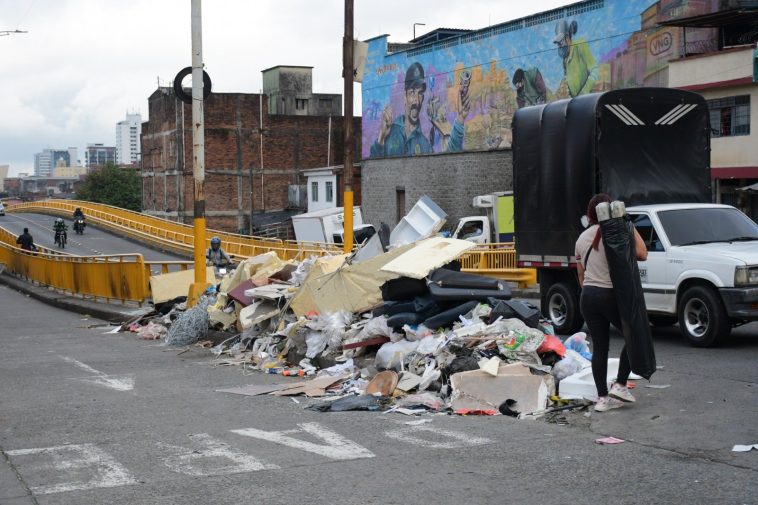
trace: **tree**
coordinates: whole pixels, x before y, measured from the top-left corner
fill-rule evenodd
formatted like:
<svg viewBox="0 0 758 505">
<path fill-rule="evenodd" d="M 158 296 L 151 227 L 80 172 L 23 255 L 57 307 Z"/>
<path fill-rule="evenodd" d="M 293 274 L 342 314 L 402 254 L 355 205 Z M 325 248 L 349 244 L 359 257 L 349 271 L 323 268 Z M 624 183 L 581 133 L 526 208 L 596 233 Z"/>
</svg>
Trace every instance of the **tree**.
<svg viewBox="0 0 758 505">
<path fill-rule="evenodd" d="M 104 167 L 92 170 L 77 189 L 77 199 L 98 203 L 102 203 L 135 211 L 141 211 L 141 180 L 136 170 L 127 168 L 120 168 L 112 163 L 108 163 Z"/>
</svg>

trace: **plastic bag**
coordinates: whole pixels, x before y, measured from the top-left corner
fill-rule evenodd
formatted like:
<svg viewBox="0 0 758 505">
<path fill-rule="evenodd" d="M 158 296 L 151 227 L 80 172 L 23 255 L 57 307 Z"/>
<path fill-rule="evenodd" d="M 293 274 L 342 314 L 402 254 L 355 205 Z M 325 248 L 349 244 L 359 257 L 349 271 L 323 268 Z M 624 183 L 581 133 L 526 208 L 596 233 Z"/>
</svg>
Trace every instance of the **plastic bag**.
<svg viewBox="0 0 758 505">
<path fill-rule="evenodd" d="M 380 369 L 393 369 L 400 371 L 402 362 L 407 354 L 416 351 L 419 342 L 413 342 L 406 340 L 401 340 L 397 342 L 389 342 L 382 345 L 377 352 L 375 359 L 375 366 Z"/>
<path fill-rule="evenodd" d="M 444 344 L 446 340 L 445 335 L 436 338 L 432 336 L 428 336 L 420 340 L 418 346 L 416 350 L 419 354 L 428 355 L 433 355 L 437 354 Z"/>
<path fill-rule="evenodd" d="M 570 349 L 575 351 L 588 360 L 592 360 L 592 354 L 591 354 L 587 340 L 587 335 L 583 332 L 578 332 L 565 340 L 563 343 L 566 349 Z"/>
<path fill-rule="evenodd" d="M 328 342 L 328 338 L 326 334 L 318 331 L 309 331 L 306 337 L 306 342 L 307 348 L 306 357 L 313 359 L 326 348 Z"/>
<path fill-rule="evenodd" d="M 564 359 L 566 352 L 566 348 L 564 344 L 560 339 L 553 335 L 545 335 L 545 338 L 542 343 L 538 348 L 537 351 L 539 354 L 543 354 L 551 352 L 555 352 L 559 356 Z"/>
<path fill-rule="evenodd" d="M 559 381 L 578 372 L 587 367 L 591 366 L 591 362 L 587 360 L 574 350 L 570 349 L 566 349 L 566 357 L 553 366 L 552 374 L 558 382 Z"/>
<path fill-rule="evenodd" d="M 383 336 L 387 336 L 392 342 L 403 339 L 402 335 L 394 332 L 387 324 L 387 316 L 383 315 L 381 316 L 375 317 L 368 321 L 357 336 L 355 337 L 355 341 L 363 341 L 374 337 Z"/>
<path fill-rule="evenodd" d="M 323 331 L 327 338 L 327 346 L 330 351 L 338 351 L 347 335 L 347 329 L 350 325 L 352 321 L 352 313 L 345 311 L 339 311 L 320 316 L 324 323 L 324 327 Z"/>
<path fill-rule="evenodd" d="M 401 399 L 397 402 L 397 406 L 405 408 L 420 407 L 424 407 L 434 411 L 444 410 L 445 406 L 444 400 L 437 394 L 429 392 L 422 393 L 414 394 Z"/>
<path fill-rule="evenodd" d="M 433 331 L 422 324 L 414 327 L 407 325 L 403 325 L 403 330 L 406 335 L 406 339 L 410 341 L 421 341 L 434 334 Z"/>
<path fill-rule="evenodd" d="M 513 352 L 528 353 L 535 352 L 540 347 L 546 336 L 538 330 L 527 328 L 527 330 L 511 332 L 505 339 L 498 342 L 498 348 L 502 354 L 507 355 Z"/>
<path fill-rule="evenodd" d="M 616 217 L 599 222 L 603 238 L 603 242 L 621 323 L 631 370 L 635 373 L 649 380 L 656 369 L 656 360 L 654 348 L 635 251 L 634 227 L 628 217 Z M 615 213 L 616 204 L 621 202 L 615 202 L 610 206 Z"/>
</svg>

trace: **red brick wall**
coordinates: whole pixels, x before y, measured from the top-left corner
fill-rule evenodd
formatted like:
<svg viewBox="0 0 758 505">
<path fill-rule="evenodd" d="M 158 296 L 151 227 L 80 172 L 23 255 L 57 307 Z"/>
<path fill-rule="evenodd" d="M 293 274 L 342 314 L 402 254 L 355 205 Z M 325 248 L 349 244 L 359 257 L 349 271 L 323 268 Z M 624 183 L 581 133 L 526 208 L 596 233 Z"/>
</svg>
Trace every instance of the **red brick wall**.
<svg viewBox="0 0 758 505">
<path fill-rule="evenodd" d="M 205 103 L 205 182 L 206 208 L 209 226 L 236 232 L 240 223 L 248 218 L 250 211 L 250 176 L 252 168 L 253 198 L 256 212 L 282 210 L 288 207 L 288 185 L 304 184 L 306 179 L 299 174 L 299 170 L 327 166 L 327 140 L 329 136 L 329 119 L 325 117 L 267 115 L 267 99 L 263 97 L 263 180 L 261 184 L 261 148 L 259 94 L 213 93 Z M 143 179 L 143 209 L 154 212 L 179 211 L 178 219 L 190 223 L 193 210 L 192 145 L 191 106 L 177 100 L 172 90 L 160 88 L 149 99 L 149 119 L 142 127 Z M 343 119 L 335 116 L 332 120 L 331 145 L 331 165 L 342 164 Z M 354 118 L 355 152 L 360 153 L 360 118 Z M 184 190 L 183 195 L 177 193 L 177 176 L 182 179 Z M 353 190 L 360 196 L 360 186 Z"/>
</svg>

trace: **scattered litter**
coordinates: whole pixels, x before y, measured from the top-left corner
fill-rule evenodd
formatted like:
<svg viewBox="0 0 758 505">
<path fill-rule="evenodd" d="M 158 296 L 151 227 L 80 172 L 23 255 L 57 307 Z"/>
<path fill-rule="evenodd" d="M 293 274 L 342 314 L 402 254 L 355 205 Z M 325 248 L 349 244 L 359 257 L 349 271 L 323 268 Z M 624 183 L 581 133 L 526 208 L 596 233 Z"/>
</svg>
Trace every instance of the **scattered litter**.
<svg viewBox="0 0 758 505">
<path fill-rule="evenodd" d="M 345 397 L 329 403 L 311 405 L 306 409 L 315 411 L 326 412 L 361 411 L 365 410 L 372 411 L 381 409 L 384 404 L 386 404 L 386 400 L 381 397 L 369 395 L 354 395 Z"/>
<path fill-rule="evenodd" d="M 624 442 L 624 440 L 614 437 L 603 437 L 605 438 L 600 438 L 595 440 L 596 445 L 597 444 L 604 445 L 609 445 L 620 444 Z"/>
<path fill-rule="evenodd" d="M 293 397 L 291 397 L 291 399 L 294 403 L 299 404 L 300 404 L 300 401 Z"/>
<path fill-rule="evenodd" d="M 421 425 L 432 422 L 432 420 L 430 419 L 421 419 L 413 421 L 408 421 L 404 423 L 405 425 L 416 426 Z"/>
<path fill-rule="evenodd" d="M 754 449 L 758 451 L 758 444 L 754 444 L 750 445 L 734 445 L 732 449 L 732 452 L 748 452 Z"/>
<path fill-rule="evenodd" d="M 665 389 L 670 387 L 672 385 L 668 384 L 648 384 L 644 386 L 645 388 L 656 389 Z"/>
</svg>

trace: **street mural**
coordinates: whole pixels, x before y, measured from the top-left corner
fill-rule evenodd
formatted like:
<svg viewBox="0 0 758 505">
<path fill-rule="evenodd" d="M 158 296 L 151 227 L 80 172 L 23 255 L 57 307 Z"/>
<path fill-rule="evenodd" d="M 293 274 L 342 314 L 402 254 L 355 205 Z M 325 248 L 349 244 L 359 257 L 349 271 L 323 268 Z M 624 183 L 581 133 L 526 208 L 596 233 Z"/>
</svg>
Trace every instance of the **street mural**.
<svg viewBox="0 0 758 505">
<path fill-rule="evenodd" d="M 370 158 L 509 148 L 512 139 L 510 127 L 513 115 L 518 108 L 595 92 L 628 87 L 666 85 L 664 73 L 668 60 L 680 56 L 684 42 L 680 28 L 658 25 L 662 21 L 710 12 L 718 8 L 718 0 L 597 0 L 573 5 L 525 19 L 520 24 L 510 23 L 416 48 L 389 54 L 386 35 L 369 41 L 368 60 L 362 86 L 363 110 L 363 158 Z M 711 29 L 687 29 L 686 46 L 706 48 L 715 38 Z"/>
</svg>

